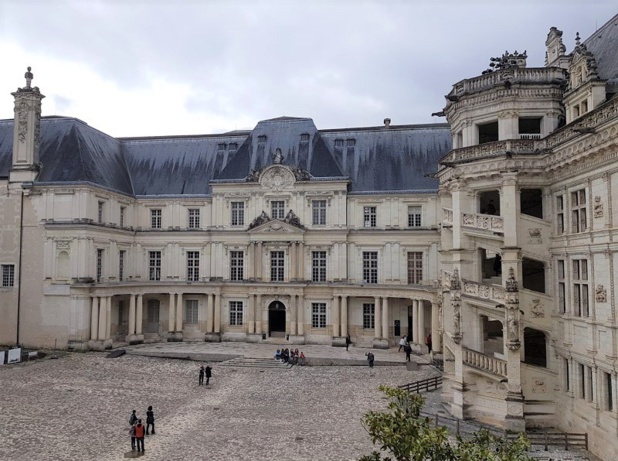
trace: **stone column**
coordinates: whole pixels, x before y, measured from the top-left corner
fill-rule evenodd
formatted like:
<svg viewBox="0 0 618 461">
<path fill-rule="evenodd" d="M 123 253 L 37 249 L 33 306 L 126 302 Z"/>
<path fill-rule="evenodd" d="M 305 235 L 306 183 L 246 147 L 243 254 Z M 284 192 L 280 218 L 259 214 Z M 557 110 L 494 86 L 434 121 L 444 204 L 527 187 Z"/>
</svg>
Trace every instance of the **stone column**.
<svg viewBox="0 0 618 461">
<path fill-rule="evenodd" d="M 99 317 L 98 334 L 98 339 L 103 341 L 106 337 L 107 314 L 105 298 L 100 296 L 99 301 L 99 312 L 98 319 Z"/>
<path fill-rule="evenodd" d="M 256 302 L 255 323 L 256 333 L 258 334 L 262 334 L 263 332 L 262 317 L 262 299 L 260 294 L 259 293 L 256 297 Z"/>
<path fill-rule="evenodd" d="M 214 295 L 212 294 L 208 294 L 207 297 L 207 333 L 211 333 L 214 332 L 214 310 L 213 303 Z"/>
<path fill-rule="evenodd" d="M 175 294 L 171 293 L 169 295 L 168 324 L 168 332 L 171 333 L 175 331 L 175 321 L 176 313 L 175 308 L 176 310 L 175 301 Z"/>
<path fill-rule="evenodd" d="M 98 338 L 99 311 L 98 300 L 99 298 L 93 295 L 91 305 L 91 323 L 90 340 L 97 340 Z"/>
<path fill-rule="evenodd" d="M 419 300 L 413 300 L 412 315 L 412 343 L 416 344 L 419 342 L 418 333 L 419 311 Z"/>
<path fill-rule="evenodd" d="M 381 334 L 381 299 L 380 297 L 376 297 L 374 301 L 374 322 L 375 326 L 374 337 L 375 339 L 379 339 Z"/>
<path fill-rule="evenodd" d="M 333 337 L 336 338 L 340 336 L 340 326 L 339 328 L 340 323 L 339 300 L 339 296 L 334 296 L 332 300 L 332 317 Z"/>
<path fill-rule="evenodd" d="M 136 332 L 137 336 L 142 334 L 143 326 L 143 295 L 139 294 L 138 296 L 137 294 L 136 316 Z"/>
<path fill-rule="evenodd" d="M 256 256 L 257 264 L 257 270 L 256 277 L 259 281 L 263 279 L 263 244 L 262 242 L 258 242 L 257 249 L 257 258 Z"/>
<path fill-rule="evenodd" d="M 341 336 L 345 338 L 348 334 L 348 297 L 344 295 L 341 298 Z"/>
<path fill-rule="evenodd" d="M 418 340 L 419 344 L 424 345 L 425 333 L 425 306 L 423 300 L 418 300 Z"/>
<path fill-rule="evenodd" d="M 298 250 L 297 258 L 298 262 L 297 269 L 297 278 L 300 280 L 304 280 L 306 279 L 305 274 L 305 258 L 304 243 L 299 241 L 298 248 L 297 252 Z"/>
<path fill-rule="evenodd" d="M 248 298 L 248 311 L 247 334 L 255 334 L 255 299 L 253 294 L 250 294 Z"/>
<path fill-rule="evenodd" d="M 298 300 L 297 306 L 298 318 L 298 335 L 303 337 L 304 333 L 305 310 L 304 301 L 304 297 L 301 295 L 299 295 Z"/>
<path fill-rule="evenodd" d="M 221 295 L 219 294 L 215 294 L 215 302 L 214 323 L 214 332 L 216 333 L 220 333 L 221 329 Z"/>
<path fill-rule="evenodd" d="M 130 295 L 129 312 L 129 321 L 128 334 L 129 336 L 134 335 L 135 335 L 136 331 L 136 315 L 135 309 L 136 295 Z"/>
<path fill-rule="evenodd" d="M 249 261 L 248 268 L 248 278 L 250 279 L 254 279 L 255 277 L 255 268 L 256 264 L 255 253 L 256 253 L 255 248 L 255 242 L 250 242 L 248 247 L 247 256 Z"/>
<path fill-rule="evenodd" d="M 503 218 L 504 240 L 504 247 L 513 248 L 518 247 L 517 234 L 517 223 L 519 214 L 520 196 L 517 190 L 517 173 L 502 173 L 502 187 L 500 201 L 500 214 Z M 503 261 L 504 264 L 504 256 Z"/>
<path fill-rule="evenodd" d="M 176 326 L 175 324 L 176 331 L 181 332 L 183 331 L 183 313 L 184 309 L 183 302 L 183 294 L 179 293 L 177 298 L 176 307 Z"/>
<path fill-rule="evenodd" d="M 294 295 L 290 296 L 289 317 L 290 335 L 291 335 L 295 336 L 296 334 L 297 321 L 296 304 L 296 297 L 297 296 Z"/>
<path fill-rule="evenodd" d="M 389 310 L 388 307 L 388 297 L 384 297 L 383 299 L 382 316 L 382 337 L 384 340 L 388 340 L 388 332 L 389 328 L 388 315 Z"/>
<path fill-rule="evenodd" d="M 431 303 L 432 313 L 431 327 L 432 345 L 432 350 L 438 352 L 442 352 L 442 347 L 441 338 L 439 330 L 439 303 Z"/>
<path fill-rule="evenodd" d="M 290 256 L 290 272 L 289 276 L 290 280 L 293 280 L 297 279 L 297 266 L 296 268 L 297 262 L 297 251 L 296 242 L 291 242 L 289 246 Z"/>
<path fill-rule="evenodd" d="M 111 322 L 112 300 L 112 296 L 108 296 L 107 298 L 106 296 L 106 311 L 107 315 L 106 322 L 106 334 L 105 339 L 110 339 L 111 337 Z"/>
</svg>

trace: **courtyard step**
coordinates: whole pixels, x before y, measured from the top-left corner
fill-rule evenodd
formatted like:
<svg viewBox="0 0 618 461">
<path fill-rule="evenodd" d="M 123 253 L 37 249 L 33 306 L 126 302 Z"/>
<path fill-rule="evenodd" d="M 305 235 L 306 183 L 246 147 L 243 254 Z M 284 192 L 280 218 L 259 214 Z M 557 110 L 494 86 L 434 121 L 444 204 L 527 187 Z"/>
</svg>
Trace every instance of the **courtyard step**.
<svg viewBox="0 0 618 461">
<path fill-rule="evenodd" d="M 265 368 L 288 369 L 292 368 L 292 365 L 278 361 L 273 358 L 255 358 L 241 357 L 237 357 L 230 360 L 225 361 L 218 364 L 218 366 L 237 367 L 260 368 Z"/>
</svg>

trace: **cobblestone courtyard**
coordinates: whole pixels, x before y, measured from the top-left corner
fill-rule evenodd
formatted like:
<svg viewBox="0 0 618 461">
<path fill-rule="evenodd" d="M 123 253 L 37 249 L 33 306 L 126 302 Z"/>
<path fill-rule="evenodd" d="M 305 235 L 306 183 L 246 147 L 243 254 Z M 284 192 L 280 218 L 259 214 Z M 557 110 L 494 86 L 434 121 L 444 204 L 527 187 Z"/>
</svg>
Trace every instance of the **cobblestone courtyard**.
<svg viewBox="0 0 618 461">
<path fill-rule="evenodd" d="M 145 438 L 146 455 L 141 459 L 158 460 L 320 460 L 353 460 L 372 451 L 372 444 L 359 421 L 367 410 L 382 408 L 385 402 L 377 388 L 380 384 L 398 385 L 436 373 L 427 367 L 421 372 L 409 372 L 402 366 L 383 366 L 374 368 L 371 374 L 367 367 L 351 366 L 294 367 L 289 369 L 225 367 L 215 363 L 211 386 L 197 386 L 199 362 L 127 355 L 116 359 L 107 359 L 103 353 L 66 354 L 57 360 L 43 360 L 0 369 L 0 460 L 122 460 L 130 447 L 128 419 L 133 408 L 144 418 L 147 405 L 153 405 L 156 418 L 156 435 Z"/>
</svg>

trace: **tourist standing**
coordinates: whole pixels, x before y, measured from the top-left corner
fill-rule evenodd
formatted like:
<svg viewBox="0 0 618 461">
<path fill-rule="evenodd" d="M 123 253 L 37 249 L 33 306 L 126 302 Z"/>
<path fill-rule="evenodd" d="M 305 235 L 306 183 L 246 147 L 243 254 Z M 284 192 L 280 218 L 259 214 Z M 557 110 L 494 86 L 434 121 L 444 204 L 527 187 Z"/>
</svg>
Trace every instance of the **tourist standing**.
<svg viewBox="0 0 618 461">
<path fill-rule="evenodd" d="M 155 436 L 155 421 L 154 414 L 152 406 L 149 406 L 146 413 L 146 435 L 149 435 L 149 430 L 151 427 L 151 434 Z"/>
<path fill-rule="evenodd" d="M 138 419 L 137 423 L 135 426 L 135 434 L 137 445 L 137 452 L 145 452 L 144 443 L 145 428 L 142 423 L 142 419 Z"/>
<path fill-rule="evenodd" d="M 136 433 L 135 428 L 137 423 L 136 422 L 131 425 L 129 432 L 131 440 L 131 449 L 133 452 L 136 448 Z"/>
<path fill-rule="evenodd" d="M 204 366 L 200 366 L 199 373 L 199 385 L 203 385 L 204 383 L 204 375 L 205 373 Z"/>
<path fill-rule="evenodd" d="M 428 353 L 431 353 L 432 351 L 432 337 L 430 333 L 426 338 L 426 340 L 425 342 L 428 348 Z"/>
<path fill-rule="evenodd" d="M 374 354 L 370 352 L 366 353 L 367 360 L 368 362 L 368 366 L 371 368 L 373 368 L 374 364 Z"/>
<path fill-rule="evenodd" d="M 134 425 L 137 421 L 137 419 L 138 419 L 136 414 L 136 410 L 132 410 L 132 413 L 129 420 L 130 425 Z"/>
<path fill-rule="evenodd" d="M 410 361 L 411 359 L 412 348 L 411 347 L 408 343 L 404 348 L 404 349 L 406 356 L 406 361 Z"/>
<path fill-rule="evenodd" d="M 349 333 L 348 335 L 346 335 L 345 341 L 346 347 L 346 351 L 348 351 L 349 345 L 352 343 L 351 340 Z"/>
<path fill-rule="evenodd" d="M 209 381 L 212 376 L 212 369 L 210 366 L 206 366 L 205 371 L 206 381 L 206 385 L 210 384 L 209 383 Z"/>
<path fill-rule="evenodd" d="M 404 350 L 407 343 L 406 336 L 402 336 L 399 342 L 399 347 L 398 352 L 401 352 L 403 348 Z"/>
</svg>

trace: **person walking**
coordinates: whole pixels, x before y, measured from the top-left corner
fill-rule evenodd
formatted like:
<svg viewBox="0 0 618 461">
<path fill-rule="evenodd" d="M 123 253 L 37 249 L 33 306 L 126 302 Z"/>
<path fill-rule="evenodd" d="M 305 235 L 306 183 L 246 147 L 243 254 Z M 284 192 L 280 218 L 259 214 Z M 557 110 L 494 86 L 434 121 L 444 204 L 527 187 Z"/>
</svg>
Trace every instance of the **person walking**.
<svg viewBox="0 0 618 461">
<path fill-rule="evenodd" d="M 204 383 L 204 375 L 205 373 L 204 366 L 200 366 L 199 373 L 199 385 L 203 385 Z"/>
<path fill-rule="evenodd" d="M 132 410 L 132 413 L 130 417 L 129 422 L 130 425 L 134 425 L 137 421 L 137 419 L 138 419 L 136 414 L 136 410 Z"/>
<path fill-rule="evenodd" d="M 374 364 L 374 354 L 370 352 L 369 351 L 366 355 L 368 363 L 369 368 L 373 368 Z"/>
<path fill-rule="evenodd" d="M 149 435 L 149 430 L 151 427 L 151 434 L 155 436 L 155 420 L 154 416 L 153 407 L 149 406 L 146 413 L 146 435 Z"/>
<path fill-rule="evenodd" d="M 408 343 L 404 348 L 404 349 L 406 356 L 406 361 L 411 361 L 411 357 L 412 349 L 410 345 Z"/>
<path fill-rule="evenodd" d="M 431 353 L 432 351 L 432 337 L 430 333 L 426 338 L 425 342 L 428 348 L 428 353 Z"/>
<path fill-rule="evenodd" d="M 401 352 L 403 348 L 404 350 L 407 343 L 406 336 L 402 336 L 399 342 L 399 347 L 398 352 Z"/>
<path fill-rule="evenodd" d="M 348 335 L 350 334 L 346 335 L 345 341 L 346 347 L 346 351 L 348 351 L 349 345 L 352 343 L 350 335 Z"/>
<path fill-rule="evenodd" d="M 206 366 L 205 371 L 206 381 L 206 385 L 210 384 L 209 383 L 209 381 L 212 376 L 212 369 L 210 366 Z"/>
<path fill-rule="evenodd" d="M 136 433 L 135 428 L 137 423 L 136 422 L 131 425 L 129 432 L 131 440 L 131 450 L 134 451 L 135 451 L 136 447 Z"/>
<path fill-rule="evenodd" d="M 137 445 L 137 452 L 145 452 L 144 443 L 145 428 L 142 423 L 142 419 L 138 419 L 137 423 L 135 426 L 135 434 Z"/>
</svg>

